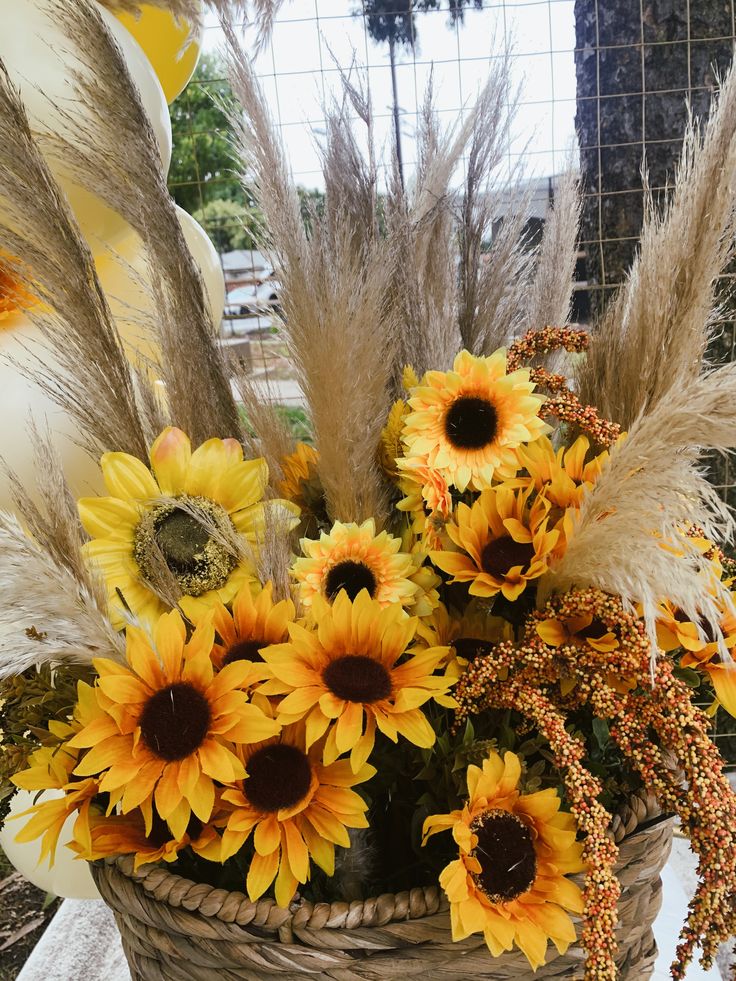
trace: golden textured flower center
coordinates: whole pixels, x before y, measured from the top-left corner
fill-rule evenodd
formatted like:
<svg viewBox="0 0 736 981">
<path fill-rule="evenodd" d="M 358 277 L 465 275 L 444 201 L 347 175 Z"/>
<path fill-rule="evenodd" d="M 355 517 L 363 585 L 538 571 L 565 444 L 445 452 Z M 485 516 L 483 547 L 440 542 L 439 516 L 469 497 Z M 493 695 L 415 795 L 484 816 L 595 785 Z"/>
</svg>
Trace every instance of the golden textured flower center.
<svg viewBox="0 0 736 981">
<path fill-rule="evenodd" d="M 362 589 L 367 589 L 371 597 L 374 598 L 377 587 L 377 581 L 371 569 L 360 561 L 346 560 L 337 564 L 330 569 L 325 580 L 325 593 L 329 599 L 334 599 L 342 588 L 346 591 L 350 599 L 354 600 Z"/>
<path fill-rule="evenodd" d="M 310 761 L 305 753 L 296 747 L 286 744 L 270 744 L 255 752 L 247 762 L 247 771 L 248 775 L 243 784 L 243 793 L 254 808 L 267 813 L 277 812 L 281 809 L 293 807 L 306 797 L 311 786 L 312 772 Z"/>
<path fill-rule="evenodd" d="M 511 536 L 507 535 L 487 543 L 481 551 L 481 567 L 487 574 L 502 578 L 513 568 L 519 566 L 523 569 L 529 566 L 535 554 L 535 549 L 532 542 L 516 542 Z"/>
<path fill-rule="evenodd" d="M 260 650 L 268 646 L 269 642 L 262 639 L 248 639 L 237 641 L 228 648 L 224 656 L 222 663 L 223 666 L 238 661 L 262 661 L 263 659 L 260 654 Z"/>
<path fill-rule="evenodd" d="M 496 438 L 498 427 L 498 416 L 494 405 L 486 399 L 474 396 L 461 396 L 453 402 L 445 416 L 445 434 L 450 443 L 457 448 L 466 449 L 480 449 L 492 443 Z"/>
<path fill-rule="evenodd" d="M 528 890 L 535 880 L 537 868 L 537 859 L 530 829 L 519 817 L 502 810 L 493 809 L 484 812 L 474 821 L 471 827 L 478 840 L 473 856 L 480 864 L 482 870 L 474 875 L 475 882 L 492 903 L 501 903 L 513 900 Z"/>
<path fill-rule="evenodd" d="M 391 676 L 383 664 L 365 655 L 346 654 L 329 663 L 323 673 L 323 680 L 329 690 L 339 698 L 352 702 L 369 704 L 387 698 L 392 692 Z"/>
<path fill-rule="evenodd" d="M 157 505 L 142 519 L 135 532 L 134 558 L 143 576 L 153 582 L 157 581 L 161 558 L 185 595 L 196 596 L 223 586 L 237 563 L 237 558 L 227 543 L 234 531 L 230 518 L 220 505 L 201 497 L 181 497 L 181 506 L 175 502 Z"/>
<path fill-rule="evenodd" d="M 455 649 L 456 655 L 472 663 L 476 658 L 484 656 L 492 652 L 495 645 L 489 641 L 468 637 L 462 637 L 452 641 L 452 647 Z"/>
<path fill-rule="evenodd" d="M 157 691 L 145 704 L 139 720 L 142 740 L 149 750 L 160 758 L 170 762 L 179 761 L 195 752 L 203 742 L 210 727 L 211 713 L 208 701 L 201 692 L 186 682 L 177 682 Z"/>
</svg>

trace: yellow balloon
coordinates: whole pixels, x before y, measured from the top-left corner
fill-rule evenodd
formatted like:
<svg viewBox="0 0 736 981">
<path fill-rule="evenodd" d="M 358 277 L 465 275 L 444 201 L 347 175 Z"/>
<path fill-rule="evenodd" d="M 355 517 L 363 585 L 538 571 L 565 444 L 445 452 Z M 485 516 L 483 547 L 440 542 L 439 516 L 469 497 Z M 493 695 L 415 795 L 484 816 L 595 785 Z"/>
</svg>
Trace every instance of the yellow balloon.
<svg viewBox="0 0 736 981">
<path fill-rule="evenodd" d="M 203 27 L 200 26 L 197 36 L 187 41 L 192 26 L 184 20 L 178 21 L 169 11 L 143 4 L 139 15 L 124 12 L 116 13 L 117 17 L 133 36 L 148 57 L 160 82 L 169 105 L 182 92 L 194 73 L 199 58 Z"/>
<path fill-rule="evenodd" d="M 18 789 L 12 800 L 9 813 L 4 824 L 0 826 L 0 844 L 8 859 L 23 876 L 40 889 L 64 898 L 83 899 L 100 899 L 87 862 L 77 859 L 74 852 L 66 847 L 66 843 L 72 840 L 73 828 L 77 815 L 73 812 L 65 821 L 59 836 L 54 864 L 50 865 L 48 857 L 41 861 L 41 838 L 27 843 L 16 842 L 15 838 L 32 816 L 18 817 L 35 803 L 41 803 L 64 796 L 61 790 L 46 790 L 39 793 Z"/>
<path fill-rule="evenodd" d="M 39 427 L 48 424 L 55 446 L 61 457 L 65 474 L 76 497 L 104 493 L 99 465 L 79 446 L 80 434 L 75 422 L 37 385 L 23 374 L 19 368 L 4 361 L 6 355 L 21 364 L 28 363 L 35 367 L 34 354 L 42 357 L 46 364 L 53 364 L 53 355 L 40 348 L 44 342 L 40 331 L 32 325 L 25 314 L 17 313 L 0 321 L 0 416 L 6 423 L 0 432 L 0 455 L 17 474 L 24 487 L 35 497 L 36 469 L 26 425 L 31 415 Z M 13 505 L 8 482 L 4 470 L 0 469 L 0 509 L 12 511 Z"/>
<path fill-rule="evenodd" d="M 68 137 L 65 120 L 53 111 L 52 102 L 62 106 L 74 97 L 71 73 L 80 65 L 71 52 L 69 42 L 53 19 L 53 9 L 48 0 L 0 0 L 0 16 L 3 26 L 0 32 L 0 58 L 5 64 L 11 79 L 19 88 L 34 129 L 45 134 L 61 133 Z M 158 140 L 164 173 L 169 169 L 172 146 L 171 123 L 163 91 L 148 60 L 138 44 L 112 14 L 99 6 L 100 14 L 121 48 L 131 75 L 138 89 Z M 70 205 L 93 252 L 125 234 L 127 226 L 123 218 L 105 205 L 92 189 L 81 187 L 74 177 L 73 169 L 62 160 L 49 158 L 49 166 L 68 198 Z"/>
</svg>

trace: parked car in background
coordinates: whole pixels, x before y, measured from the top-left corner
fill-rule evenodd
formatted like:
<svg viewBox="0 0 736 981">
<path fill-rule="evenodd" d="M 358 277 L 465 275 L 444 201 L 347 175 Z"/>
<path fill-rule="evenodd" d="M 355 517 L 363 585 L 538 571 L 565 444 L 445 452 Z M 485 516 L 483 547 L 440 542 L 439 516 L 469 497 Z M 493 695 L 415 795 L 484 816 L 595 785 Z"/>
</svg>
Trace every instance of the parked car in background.
<svg viewBox="0 0 736 981">
<path fill-rule="evenodd" d="M 278 282 L 272 278 L 267 279 L 235 288 L 227 294 L 224 313 L 226 317 L 234 318 L 246 316 L 255 316 L 273 311 L 278 313 Z"/>
</svg>

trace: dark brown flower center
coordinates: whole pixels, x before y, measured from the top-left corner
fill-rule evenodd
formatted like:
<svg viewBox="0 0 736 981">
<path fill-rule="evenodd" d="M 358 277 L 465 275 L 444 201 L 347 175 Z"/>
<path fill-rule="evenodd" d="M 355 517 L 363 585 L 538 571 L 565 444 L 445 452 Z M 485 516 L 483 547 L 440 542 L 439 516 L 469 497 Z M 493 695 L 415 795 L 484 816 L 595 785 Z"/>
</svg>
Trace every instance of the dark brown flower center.
<svg viewBox="0 0 736 981">
<path fill-rule="evenodd" d="M 376 578 L 370 568 L 361 562 L 346 560 L 335 565 L 328 573 L 325 580 L 325 593 L 329 599 L 334 599 L 342 588 L 346 591 L 350 599 L 354 600 L 362 589 L 367 589 L 371 597 L 375 595 L 377 584 Z"/>
<path fill-rule="evenodd" d="M 463 658 L 469 662 L 473 662 L 478 657 L 484 656 L 492 652 L 494 645 L 487 641 L 479 639 L 462 637 L 457 639 L 452 642 L 456 655 Z"/>
<path fill-rule="evenodd" d="M 269 646 L 269 642 L 261 639 L 239 640 L 229 647 L 222 661 L 222 666 L 238 661 L 246 660 L 251 661 L 262 661 L 263 659 L 260 654 L 261 649 Z"/>
<path fill-rule="evenodd" d="M 306 754 L 296 747 L 286 744 L 270 744 L 255 752 L 248 762 L 246 767 L 248 776 L 243 783 L 243 792 L 252 806 L 261 811 L 269 813 L 294 806 L 306 797 L 311 784 L 312 774 L 311 764 Z"/>
<path fill-rule="evenodd" d="M 492 443 L 497 436 L 498 420 L 496 410 L 492 403 L 485 399 L 473 396 L 462 396 L 453 402 L 445 417 L 445 431 L 447 438 L 453 446 L 464 449 L 480 449 Z"/>
<path fill-rule="evenodd" d="M 386 698 L 391 694 L 392 688 L 391 679 L 388 671 L 381 663 L 365 655 L 346 654 L 329 663 L 323 673 L 323 680 L 329 690 L 339 698 L 352 702 L 369 704 Z"/>
<path fill-rule="evenodd" d="M 487 543 L 481 553 L 481 567 L 485 572 L 498 578 L 503 578 L 512 568 L 517 567 L 528 568 L 535 554 L 534 544 L 530 542 L 516 542 L 512 537 L 507 535 Z"/>
<path fill-rule="evenodd" d="M 181 590 L 185 595 L 198 596 L 210 590 L 222 587 L 237 563 L 233 548 L 228 545 L 228 538 L 235 533 L 228 515 L 220 505 L 201 497 L 181 498 L 187 506 L 180 506 L 176 503 L 159 504 L 145 515 L 135 532 L 134 547 L 134 558 L 143 576 L 155 583 L 161 574 L 161 559 L 176 579 Z"/>
<path fill-rule="evenodd" d="M 139 720 L 142 738 L 145 744 L 155 755 L 169 762 L 181 760 L 190 755 L 200 747 L 208 732 L 211 719 L 209 703 L 203 694 L 188 683 L 178 682 L 159 690 L 146 702 Z"/>
<path fill-rule="evenodd" d="M 492 903 L 499 903 L 511 901 L 527 891 L 533 883 L 536 876 L 537 862 L 531 831 L 522 820 L 514 815 L 501 810 L 489 810 L 480 815 L 473 824 L 472 829 L 479 841 L 473 853 L 482 870 L 474 875 L 475 881 Z"/>
</svg>

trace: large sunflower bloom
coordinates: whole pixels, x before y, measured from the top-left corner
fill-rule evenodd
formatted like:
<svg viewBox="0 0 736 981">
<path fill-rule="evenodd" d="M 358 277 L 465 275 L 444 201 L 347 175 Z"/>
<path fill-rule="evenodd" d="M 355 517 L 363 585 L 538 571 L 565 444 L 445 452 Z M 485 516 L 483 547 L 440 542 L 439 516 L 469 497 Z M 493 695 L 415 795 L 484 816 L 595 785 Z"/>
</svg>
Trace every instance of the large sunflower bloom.
<svg viewBox="0 0 736 981">
<path fill-rule="evenodd" d="M 421 462 L 441 472 L 447 481 L 463 491 L 467 488 L 481 490 L 490 487 L 495 475 L 511 476 L 519 469 L 516 448 L 541 436 L 548 428 L 539 416 L 544 398 L 533 393 L 534 383 L 530 382 L 528 368 L 506 374 L 506 351 L 500 350 L 489 357 L 476 357 L 464 350 L 456 356 L 452 370 L 447 372 L 429 371 L 420 385 L 412 391 L 409 401 L 411 411 L 406 420 L 403 435 L 407 458 Z"/>
<path fill-rule="evenodd" d="M 243 777 L 243 767 L 234 750 L 236 744 L 260 741 L 277 733 L 281 727 L 250 702 L 244 688 L 251 680 L 252 665 L 244 660 L 231 663 L 215 674 L 211 658 L 214 636 L 211 618 L 199 624 L 187 643 L 185 624 L 177 611 L 162 616 L 155 626 L 153 646 L 144 631 L 129 626 L 127 634 L 127 665 L 105 659 L 94 660 L 98 674 L 97 689 L 105 714 L 80 731 L 69 743 L 73 747 L 89 749 L 73 771 L 78 777 L 99 776 L 100 790 L 111 794 L 111 802 L 118 803 L 123 814 L 150 803 L 151 794 L 160 817 L 167 822 L 176 840 L 183 836 L 193 812 L 202 823 L 210 819 L 215 803 L 215 782 L 226 783 Z"/>
<path fill-rule="evenodd" d="M 527 503 L 528 493 L 500 486 L 492 490 L 483 491 L 471 507 L 463 503 L 458 505 L 454 522 L 446 527 L 448 535 L 461 551 L 436 551 L 430 556 L 435 565 L 453 577 L 452 582 L 468 582 L 471 596 L 489 597 L 501 592 L 508 601 L 515 601 L 530 582 L 544 574 L 559 537 L 558 530 L 547 531 L 549 505 L 543 497 L 537 497 L 530 508 Z"/>
<path fill-rule="evenodd" d="M 494 957 L 517 945 L 527 957 L 534 971 L 545 963 L 548 939 L 563 953 L 576 938 L 574 926 L 566 910 L 579 913 L 583 910 L 582 894 L 577 885 L 564 876 L 584 870 L 573 817 L 560 811 L 560 800 L 554 788 L 523 796 L 518 787 L 521 771 L 519 757 L 507 752 L 503 760 L 494 752 L 481 768 L 471 765 L 467 769 L 468 801 L 461 811 L 428 817 L 424 825 L 424 840 L 438 832 L 451 829 L 459 854 L 442 872 L 439 880 L 450 901 L 452 934 L 456 942 L 480 931 Z"/>
<path fill-rule="evenodd" d="M 359 772 L 374 746 L 376 726 L 395 743 L 400 734 L 419 747 L 429 747 L 434 743 L 435 733 L 419 707 L 429 700 L 447 695 L 451 680 L 433 673 L 448 655 L 445 648 L 431 648 L 398 663 L 414 639 L 417 619 L 405 616 L 397 605 L 383 608 L 363 590 L 353 602 L 343 590 L 331 605 L 317 595 L 313 605 L 314 624 L 308 629 L 296 624 L 289 625 L 290 642 L 267 648 L 262 654 L 274 676 L 260 688 L 261 693 L 285 696 L 278 706 L 278 717 L 286 724 L 305 718 L 307 747 L 313 745 L 329 728 L 324 751 L 325 765 L 349 750 L 353 772 Z"/>
<path fill-rule="evenodd" d="M 110 496 L 79 500 L 80 519 L 92 539 L 84 548 L 89 561 L 101 569 L 107 584 L 112 621 L 117 628 L 124 626 L 126 609 L 150 621 L 166 608 L 146 582 L 155 579 L 162 560 L 183 594 L 181 605 L 187 615 L 217 599 L 227 604 L 243 584 L 255 577 L 250 563 L 244 557 L 262 527 L 267 468 L 263 460 L 245 461 L 241 445 L 233 439 L 210 439 L 192 452 L 190 440 L 180 429 L 168 428 L 156 439 L 150 451 L 151 471 L 137 458 L 123 453 L 106 453 L 101 460 L 102 474 Z"/>
<path fill-rule="evenodd" d="M 300 586 L 300 598 L 306 608 L 311 607 L 316 596 L 321 596 L 331 601 L 343 589 L 353 600 L 363 588 L 382 606 L 394 605 L 411 606 L 416 602 L 421 587 L 410 578 L 418 571 L 419 561 L 414 555 L 400 551 L 402 541 L 384 531 L 376 535 L 374 519 L 369 519 L 361 524 L 336 522 L 329 534 L 323 532 L 318 540 L 301 539 L 301 547 L 306 556 L 296 560 L 291 569 Z"/>
<path fill-rule="evenodd" d="M 243 586 L 232 603 L 232 611 L 217 601 L 211 608 L 212 624 L 216 632 L 217 640 L 212 649 L 212 659 L 218 670 L 235 661 L 260 662 L 260 650 L 270 645 L 288 640 L 288 625 L 295 620 L 295 607 L 291 599 L 274 602 L 272 585 L 269 581 L 254 597 L 250 583 Z M 199 611 L 193 618 L 195 623 L 210 616 L 210 611 L 205 612 Z"/>
<path fill-rule="evenodd" d="M 498 643 L 514 639 L 513 625 L 503 618 L 491 615 L 483 601 L 473 600 L 462 613 L 450 610 L 441 602 L 431 616 L 421 621 L 417 628 L 417 650 L 426 647 L 447 647 L 449 654 L 447 663 L 448 675 L 456 678 L 462 675 L 467 665 L 479 657 L 489 654 Z"/>
<path fill-rule="evenodd" d="M 303 724 L 284 729 L 280 737 L 242 751 L 247 777 L 237 789 L 225 789 L 223 799 L 232 809 L 223 832 L 221 862 L 240 850 L 253 832 L 255 853 L 249 867 L 246 886 L 250 900 L 255 901 L 275 882 L 275 895 L 278 905 L 286 907 L 293 897 L 299 884 L 310 878 L 310 859 L 329 876 L 334 875 L 335 846 L 350 847 L 348 828 L 368 828 L 366 816 L 367 803 L 351 788 L 375 775 L 375 768 L 365 763 L 354 773 L 347 759 L 324 765 L 321 761 L 321 744 L 305 747 Z"/>
</svg>

